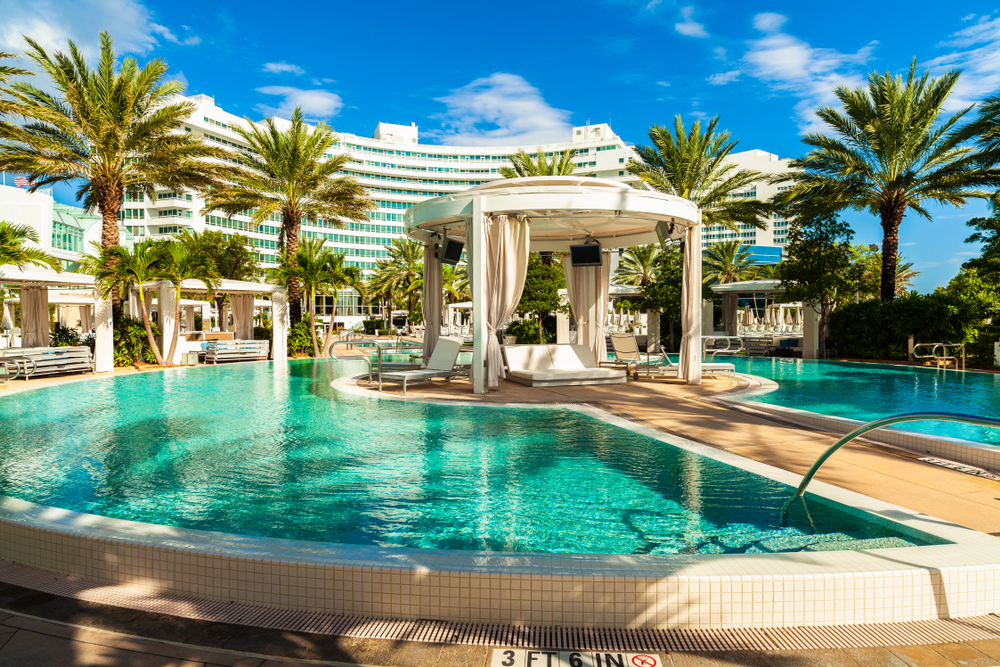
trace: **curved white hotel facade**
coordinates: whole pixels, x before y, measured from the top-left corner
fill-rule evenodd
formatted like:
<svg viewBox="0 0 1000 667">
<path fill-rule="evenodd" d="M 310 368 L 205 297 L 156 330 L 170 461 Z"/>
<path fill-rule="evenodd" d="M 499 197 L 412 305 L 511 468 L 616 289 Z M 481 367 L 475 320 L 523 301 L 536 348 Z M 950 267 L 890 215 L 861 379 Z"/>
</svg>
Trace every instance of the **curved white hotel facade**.
<svg viewBox="0 0 1000 667">
<path fill-rule="evenodd" d="M 351 222 L 338 230 L 324 220 L 303 220 L 302 238 L 323 238 L 329 246 L 345 254 L 349 262 L 370 274 L 378 260 L 387 257 L 386 245 L 403 234 L 404 211 L 415 203 L 501 178 L 499 168 L 510 165 L 509 157 L 521 148 L 534 154 L 539 146 L 448 146 L 419 143 L 417 126 L 379 123 L 372 138 L 338 132 L 339 141 L 328 157 L 342 153 L 351 156 L 343 173 L 357 178 L 377 204 L 367 223 Z M 138 240 L 172 235 L 185 228 L 243 234 L 251 238 L 263 267 L 275 266 L 280 251 L 278 241 L 279 219 L 252 228 L 248 216 L 202 215 L 203 201 L 196 192 L 177 192 L 158 189 L 156 201 L 126 201 L 120 215 L 123 224 Z M 606 124 L 575 127 L 567 141 L 540 145 L 545 152 L 553 155 L 571 148 L 576 149 L 577 172 L 627 182 L 637 181 L 627 170 L 628 161 L 635 155 L 633 149 Z M 244 145 L 233 127 L 247 124 L 245 119 L 222 110 L 207 94 L 186 97 L 196 108 L 183 130 L 201 135 L 208 141 L 232 147 Z M 775 219 L 767 230 L 711 228 L 704 229 L 704 243 L 737 239 L 754 248 L 755 256 L 761 262 L 779 261 L 788 222 Z M 731 159 L 741 167 L 771 172 L 787 170 L 787 161 L 769 153 L 755 150 L 734 154 Z M 350 326 L 370 312 L 352 290 L 338 295 L 336 321 Z M 778 189 L 762 181 L 741 195 L 769 199 Z M 318 313 L 332 315 L 332 299 L 319 305 Z M 279 119 L 279 127 L 288 125 Z"/>
</svg>

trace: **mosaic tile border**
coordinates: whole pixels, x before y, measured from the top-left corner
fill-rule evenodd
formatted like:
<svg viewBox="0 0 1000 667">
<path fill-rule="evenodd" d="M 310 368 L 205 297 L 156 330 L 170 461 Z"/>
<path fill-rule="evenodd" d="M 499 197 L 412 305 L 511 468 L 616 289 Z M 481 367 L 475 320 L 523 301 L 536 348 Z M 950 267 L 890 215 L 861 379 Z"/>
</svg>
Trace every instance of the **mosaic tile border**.
<svg viewBox="0 0 1000 667">
<path fill-rule="evenodd" d="M 268 539 L 165 527 L 72 512 L 9 498 L 0 498 L 0 559 L 99 582 L 135 587 L 153 594 L 175 594 L 210 600 L 314 612 L 395 619 L 425 619 L 534 626 L 661 628 L 701 628 L 770 627 L 886 623 L 991 614 L 1000 599 L 1000 540 L 844 490 L 816 482 L 810 500 L 834 502 L 914 533 L 933 534 L 951 543 L 933 546 L 846 552 L 701 556 L 494 554 L 382 548 Z M 793 486 L 798 476 L 694 442 L 667 435 L 586 405 L 544 406 L 569 409 Z M 338 381 L 333 386 L 350 391 L 349 383 Z M 384 399 L 365 391 L 370 400 Z"/>
</svg>

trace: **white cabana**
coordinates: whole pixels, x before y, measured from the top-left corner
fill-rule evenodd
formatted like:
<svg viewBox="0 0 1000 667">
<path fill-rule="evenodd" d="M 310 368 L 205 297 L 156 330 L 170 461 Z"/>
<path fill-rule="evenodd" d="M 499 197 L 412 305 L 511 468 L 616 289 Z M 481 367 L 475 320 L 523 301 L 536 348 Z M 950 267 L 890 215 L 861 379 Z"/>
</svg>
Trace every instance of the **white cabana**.
<svg viewBox="0 0 1000 667">
<path fill-rule="evenodd" d="M 95 288 L 95 278 L 90 275 L 66 272 L 60 273 L 51 270 L 34 267 L 18 268 L 9 265 L 0 267 L 0 284 L 21 287 L 22 347 L 49 347 L 49 287 L 84 287 Z M 112 314 L 110 301 L 97 295 L 94 300 L 94 312 L 93 323 L 95 335 L 94 359 L 96 372 L 114 372 Z"/>
<path fill-rule="evenodd" d="M 252 339 L 255 302 L 253 296 L 257 294 L 269 294 L 272 313 L 272 360 L 277 363 L 287 361 L 287 339 L 289 324 L 286 289 L 278 285 L 221 279 L 212 294 L 229 293 L 236 327 L 236 338 L 241 339 Z M 174 320 L 178 294 L 172 283 L 161 281 L 152 283 L 146 283 L 142 287 L 146 292 L 155 291 L 160 312 L 161 346 L 163 354 L 167 355 L 174 332 Z M 194 279 L 181 282 L 181 292 L 201 294 L 208 293 L 204 283 Z M 179 364 L 182 348 L 178 344 L 173 360 L 167 360 L 167 364 Z"/>
<path fill-rule="evenodd" d="M 407 234 L 439 250 L 446 238 L 465 242 L 473 309 L 473 352 L 472 379 L 475 393 L 483 393 L 503 375 L 497 331 L 507 324 L 521 294 L 528 251 L 567 251 L 572 246 L 595 242 L 607 249 L 654 243 L 660 240 L 684 241 L 685 259 L 680 376 L 693 384 L 700 383 L 701 289 L 701 245 L 700 212 L 691 201 L 657 192 L 636 189 L 617 181 L 585 177 L 559 176 L 499 180 L 416 204 L 406 211 Z M 577 330 L 577 342 L 597 349 L 607 307 L 609 266 L 596 267 L 570 267 L 569 299 L 578 322 L 585 321 L 589 312 L 601 319 Z M 440 309 L 441 293 L 424 292 L 430 307 Z M 424 272 L 439 271 L 437 252 L 431 252 Z M 599 276 L 587 277 L 600 270 Z"/>
</svg>

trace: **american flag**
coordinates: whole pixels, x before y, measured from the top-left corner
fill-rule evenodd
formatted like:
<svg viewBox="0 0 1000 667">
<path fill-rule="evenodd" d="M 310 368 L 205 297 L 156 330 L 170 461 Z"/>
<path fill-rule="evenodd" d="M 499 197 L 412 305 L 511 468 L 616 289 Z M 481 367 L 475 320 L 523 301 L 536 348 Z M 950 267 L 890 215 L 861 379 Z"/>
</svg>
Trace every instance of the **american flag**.
<svg viewBox="0 0 1000 667">
<path fill-rule="evenodd" d="M 31 181 L 26 177 L 15 177 L 14 181 L 15 187 L 33 187 L 35 183 Z"/>
</svg>

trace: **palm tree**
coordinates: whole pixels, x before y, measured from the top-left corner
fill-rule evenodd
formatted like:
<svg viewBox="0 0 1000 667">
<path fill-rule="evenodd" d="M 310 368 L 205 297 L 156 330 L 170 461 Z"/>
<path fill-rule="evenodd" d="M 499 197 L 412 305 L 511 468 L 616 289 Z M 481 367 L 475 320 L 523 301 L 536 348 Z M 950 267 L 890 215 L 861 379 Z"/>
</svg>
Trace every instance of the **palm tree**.
<svg viewBox="0 0 1000 667">
<path fill-rule="evenodd" d="M 655 282 L 658 266 L 657 259 L 661 249 L 655 244 L 646 245 L 629 247 L 622 256 L 616 272 L 616 281 L 621 284 L 645 287 Z"/>
<path fill-rule="evenodd" d="M 813 149 L 805 157 L 792 161 L 790 166 L 800 171 L 774 181 L 795 181 L 797 185 L 783 195 L 783 202 L 806 213 L 835 213 L 845 209 L 866 210 L 879 217 L 883 230 L 882 255 L 888 259 L 881 266 L 880 289 L 882 302 L 892 301 L 896 294 L 896 270 L 900 225 L 908 209 L 929 220 L 931 216 L 924 204 L 929 201 L 962 207 L 968 198 L 989 198 L 991 189 L 1000 183 L 1000 172 L 986 164 L 994 161 L 968 142 L 982 127 L 981 123 L 958 124 L 971 107 L 944 118 L 943 109 L 960 76 L 958 69 L 932 79 L 927 72 L 917 76 L 915 59 L 905 77 L 871 72 L 867 88 L 838 87 L 835 92 L 845 111 L 821 106 L 816 113 L 833 130 L 833 134 L 808 133 L 802 141 Z"/>
<path fill-rule="evenodd" d="M 30 264 L 41 266 L 48 266 L 58 271 L 62 271 L 62 266 L 58 259 L 39 249 L 26 245 L 27 242 L 38 244 L 39 238 L 36 231 L 32 228 L 26 226 L 16 225 L 7 221 L 0 220 L 0 266 L 11 265 L 21 269 Z"/>
<path fill-rule="evenodd" d="M 653 189 L 690 200 L 698 206 L 702 213 L 704 226 L 721 225 L 737 231 L 739 223 L 763 229 L 767 228 L 764 220 L 775 210 L 772 204 L 740 195 L 764 175 L 754 170 L 739 169 L 726 159 L 738 144 L 729 131 L 715 132 L 719 117 L 712 118 L 703 132 L 700 119 L 686 131 L 681 115 L 676 115 L 673 131 L 664 126 L 654 125 L 648 134 L 653 146 L 639 146 L 635 148 L 640 160 L 631 159 L 627 169 Z"/>
<path fill-rule="evenodd" d="M 260 126 L 247 119 L 247 127 L 231 126 L 250 148 L 240 148 L 240 157 L 243 167 L 224 185 L 211 190 L 206 194 L 204 213 L 216 210 L 232 215 L 250 211 L 253 225 L 260 224 L 280 214 L 282 223 L 279 237 L 286 260 L 292 261 L 299 248 L 302 219 L 322 219 L 336 227 L 343 227 L 343 219 L 363 221 L 368 219 L 366 212 L 374 207 L 365 190 L 351 177 L 335 177 L 350 159 L 345 155 L 325 158 L 338 138 L 324 122 L 313 128 L 307 127 L 301 108 L 296 107 L 288 128 L 280 132 L 273 118 L 269 118 Z M 301 290 L 298 278 L 290 273 L 288 287 L 291 320 L 293 324 L 301 320 Z"/>
<path fill-rule="evenodd" d="M 913 262 L 904 261 L 903 257 L 899 256 L 897 260 L 895 276 L 896 296 L 905 296 L 909 290 L 913 285 L 912 280 L 920 276 L 923 272 L 913 269 Z"/>
<path fill-rule="evenodd" d="M 145 291 L 140 287 L 145 283 L 160 279 L 163 258 L 154 241 L 148 239 L 135 245 L 132 250 L 122 246 L 98 248 L 99 255 L 86 257 L 83 263 L 85 271 L 95 276 L 98 288 L 105 299 L 115 294 L 126 294 L 134 287 L 139 287 L 138 292 L 142 317 L 150 346 L 158 365 L 162 366 L 166 365 L 151 329 L 150 310 L 145 301 Z"/>
<path fill-rule="evenodd" d="M 542 148 L 538 146 L 536 155 L 534 158 L 524 150 L 519 150 L 511 157 L 512 167 L 501 167 L 498 172 L 505 178 L 512 178 L 536 176 L 549 176 L 572 175 L 576 167 L 573 160 L 577 153 L 576 149 L 568 149 L 561 154 L 554 154 L 550 163 L 547 158 L 545 152 Z"/>
<path fill-rule="evenodd" d="M 31 72 L 9 65 L 4 65 L 0 64 L 0 85 L 3 85 L 11 76 L 19 76 L 32 75 Z M 0 98 L 0 116 L 16 114 L 16 106 L 9 100 Z M 16 55 L 4 52 L 0 52 L 0 61 L 17 57 Z M 0 125 L 4 122 L 0 120 Z"/>
<path fill-rule="evenodd" d="M 159 256 L 158 278 L 170 282 L 178 292 L 175 301 L 174 330 L 166 360 L 168 362 L 173 361 L 180 333 L 181 286 L 183 281 L 191 279 L 199 281 L 205 285 L 210 299 L 214 290 L 218 287 L 219 276 L 213 263 L 209 257 L 193 250 L 189 245 L 179 241 L 170 240 L 157 243 L 154 247 Z"/>
<path fill-rule="evenodd" d="M 722 284 L 741 281 L 745 275 L 753 270 L 753 265 L 751 261 L 751 250 L 739 241 L 735 240 L 715 243 L 705 249 L 703 257 L 704 273 L 703 278 L 705 283 L 715 283 Z"/>
<path fill-rule="evenodd" d="M 370 282 L 371 288 L 374 292 L 379 292 L 387 295 L 391 312 L 394 294 L 399 293 L 406 293 L 408 310 L 412 311 L 414 307 L 414 292 L 410 290 L 411 285 L 423 276 L 423 245 L 412 239 L 401 237 L 393 240 L 387 248 L 389 253 L 389 258 L 376 263 L 375 275 Z"/>
<path fill-rule="evenodd" d="M 101 32 L 101 56 L 97 68 L 91 71 L 75 44 L 69 41 L 69 55 L 56 51 L 51 57 L 39 44 L 29 38 L 26 54 L 51 78 L 54 96 L 24 81 L 17 81 L 0 91 L 9 95 L 17 112 L 31 121 L 22 126 L 0 125 L 0 170 L 29 173 L 34 183 L 30 191 L 59 182 L 78 181 L 77 198 L 83 198 L 85 208 L 98 210 L 102 217 L 102 247 L 109 248 L 119 245 L 118 215 L 125 192 L 155 196 L 155 186 L 174 188 L 204 188 L 216 183 L 228 171 L 226 166 L 209 160 L 232 157 L 226 150 L 205 144 L 194 135 L 177 131 L 196 107 L 191 102 L 171 102 L 171 98 L 183 92 L 183 85 L 175 81 L 161 81 L 169 68 L 163 60 L 152 60 L 141 69 L 132 57 L 118 63 L 109 32 Z"/>
<path fill-rule="evenodd" d="M 315 303 L 317 294 L 329 293 L 349 286 L 361 290 L 361 272 L 357 267 L 347 266 L 343 255 L 325 247 L 323 239 L 305 239 L 292 259 L 282 258 L 282 262 L 278 269 L 272 270 L 271 275 L 273 279 L 284 285 L 288 285 L 292 279 L 297 280 L 308 297 L 310 325 L 314 356 L 319 358 L 320 352 L 315 326 Z"/>
</svg>

